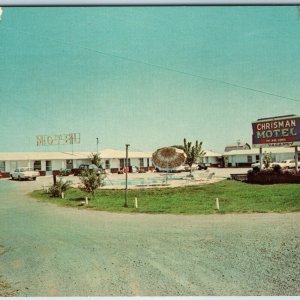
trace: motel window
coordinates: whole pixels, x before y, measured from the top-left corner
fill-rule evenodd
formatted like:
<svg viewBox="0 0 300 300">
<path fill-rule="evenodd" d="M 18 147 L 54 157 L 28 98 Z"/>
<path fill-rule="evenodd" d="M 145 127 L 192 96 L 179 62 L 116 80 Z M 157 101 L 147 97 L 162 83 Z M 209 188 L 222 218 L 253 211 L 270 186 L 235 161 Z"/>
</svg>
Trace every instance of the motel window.
<svg viewBox="0 0 300 300">
<path fill-rule="evenodd" d="M 255 157 L 257 163 L 258 161 L 259 163 L 259 155 L 256 155 L 256 159 Z"/>
<path fill-rule="evenodd" d="M 248 163 L 252 163 L 252 156 L 247 156 L 247 161 Z"/>
<path fill-rule="evenodd" d="M 0 161 L 0 172 L 5 172 L 5 161 Z"/>
<path fill-rule="evenodd" d="M 105 169 L 110 169 L 110 160 L 105 160 Z"/>
<path fill-rule="evenodd" d="M 50 161 L 46 161 L 46 171 L 52 171 L 52 162 Z"/>
<path fill-rule="evenodd" d="M 123 169 L 125 165 L 125 159 L 120 159 L 120 169 Z"/>
<path fill-rule="evenodd" d="M 125 167 L 126 159 L 120 159 L 120 169 L 123 169 Z M 130 160 L 130 158 L 128 158 L 128 166 L 130 166 L 131 165 Z"/>
<path fill-rule="evenodd" d="M 66 169 L 73 169 L 73 160 L 66 160 Z"/>
<path fill-rule="evenodd" d="M 144 167 L 144 159 L 143 158 L 139 158 L 139 163 L 140 167 Z"/>
<path fill-rule="evenodd" d="M 147 158 L 147 167 L 150 167 L 150 160 L 151 159 Z"/>
<path fill-rule="evenodd" d="M 36 170 L 40 171 L 41 169 L 41 161 L 34 161 L 33 169 Z"/>
</svg>

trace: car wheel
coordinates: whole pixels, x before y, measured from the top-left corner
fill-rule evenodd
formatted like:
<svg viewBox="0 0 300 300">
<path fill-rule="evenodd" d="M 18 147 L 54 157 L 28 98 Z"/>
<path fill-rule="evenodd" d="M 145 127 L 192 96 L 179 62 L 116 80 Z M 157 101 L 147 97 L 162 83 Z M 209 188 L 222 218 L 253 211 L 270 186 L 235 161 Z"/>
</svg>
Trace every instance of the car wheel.
<svg viewBox="0 0 300 300">
<path fill-rule="evenodd" d="M 14 178 L 12 174 L 11 176 L 11 180 L 14 180 Z"/>
<path fill-rule="evenodd" d="M 36 179 L 36 177 L 33 177 L 34 182 Z"/>
</svg>

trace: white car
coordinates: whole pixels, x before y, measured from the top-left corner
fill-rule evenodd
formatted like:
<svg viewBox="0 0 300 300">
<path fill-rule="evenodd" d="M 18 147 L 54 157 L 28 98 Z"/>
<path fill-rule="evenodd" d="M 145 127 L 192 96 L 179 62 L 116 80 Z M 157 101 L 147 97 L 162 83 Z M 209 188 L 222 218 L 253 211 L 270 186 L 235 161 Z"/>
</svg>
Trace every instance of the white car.
<svg viewBox="0 0 300 300">
<path fill-rule="evenodd" d="M 190 171 L 192 168 L 192 171 L 198 170 L 198 164 L 192 164 L 192 167 L 191 167 L 188 165 L 184 165 L 185 172 L 186 171 Z"/>
<path fill-rule="evenodd" d="M 253 163 L 251 164 L 251 168 L 260 168 L 260 164 L 258 161 L 257 163 Z M 266 167 L 264 163 L 262 165 L 262 169 L 265 169 Z"/>
<path fill-rule="evenodd" d="M 295 160 L 293 159 L 289 159 L 287 160 L 283 160 L 282 162 L 278 163 L 276 162 L 272 163 L 272 167 L 276 166 L 274 165 L 278 165 L 282 168 L 286 168 L 284 169 L 291 168 L 295 168 Z"/>
<path fill-rule="evenodd" d="M 31 168 L 27 168 L 23 167 L 23 168 L 16 169 L 12 174 L 11 172 L 11 178 L 14 179 L 22 180 L 29 179 L 36 180 L 36 178 L 40 176 L 39 172 L 37 171 L 35 171 Z"/>
<path fill-rule="evenodd" d="M 156 169 L 160 172 L 176 173 L 182 172 L 185 171 L 185 166 L 181 165 L 181 166 L 173 168 L 164 168 L 156 167 Z"/>
</svg>

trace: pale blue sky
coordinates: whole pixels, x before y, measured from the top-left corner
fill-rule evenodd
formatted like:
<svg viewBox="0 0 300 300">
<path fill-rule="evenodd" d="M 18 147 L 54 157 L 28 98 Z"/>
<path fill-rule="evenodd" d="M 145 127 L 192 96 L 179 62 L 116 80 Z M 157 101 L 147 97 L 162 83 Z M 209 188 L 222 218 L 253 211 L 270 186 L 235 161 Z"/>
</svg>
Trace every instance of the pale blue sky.
<svg viewBox="0 0 300 300">
<path fill-rule="evenodd" d="M 126 143 L 131 143 L 131 149 L 151 151 L 159 147 L 181 143 L 184 137 L 191 141 L 202 140 L 204 148 L 222 152 L 226 144 L 239 140 L 251 143 L 251 122 L 259 118 L 293 113 L 300 115 L 300 17 L 297 7 L 117 7 L 67 8 L 5 8 L 0 23 L 0 128 L 1 134 L 0 151 L 70 151 L 70 146 L 36 147 L 35 135 L 47 134 L 81 132 L 81 145 L 74 145 L 74 151 L 96 151 L 96 136 L 100 139 L 99 149 L 109 148 L 123 149 Z M 275 94 L 271 95 L 237 87 L 238 85 Z M 273 95 L 280 95 L 291 99 L 281 98 Z"/>
</svg>

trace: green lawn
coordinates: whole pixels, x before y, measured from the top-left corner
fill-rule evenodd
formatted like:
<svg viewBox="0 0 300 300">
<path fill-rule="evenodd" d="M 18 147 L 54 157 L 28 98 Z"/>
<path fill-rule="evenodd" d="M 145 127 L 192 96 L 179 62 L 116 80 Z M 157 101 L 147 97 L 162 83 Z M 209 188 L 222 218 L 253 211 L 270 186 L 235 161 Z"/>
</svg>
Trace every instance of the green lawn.
<svg viewBox="0 0 300 300">
<path fill-rule="evenodd" d="M 128 208 L 124 208 L 124 190 L 98 190 L 94 199 L 90 200 L 88 206 L 80 206 L 80 202 L 84 200 L 85 194 L 81 191 L 74 189 L 67 191 L 64 199 L 56 198 L 52 198 L 42 190 L 31 192 L 31 196 L 40 200 L 57 204 L 57 205 L 87 208 L 105 211 L 118 212 L 164 213 L 179 214 L 206 214 L 217 213 L 216 206 L 216 199 L 218 196 L 220 203 L 220 209 L 219 213 L 230 213 L 235 212 L 239 213 L 258 212 L 285 212 L 300 211 L 300 185 L 296 184 L 260 185 L 253 185 L 230 180 L 226 180 L 217 183 L 199 186 L 191 186 L 172 188 L 128 190 Z M 134 209 L 134 198 L 138 197 L 138 208 Z"/>
</svg>

